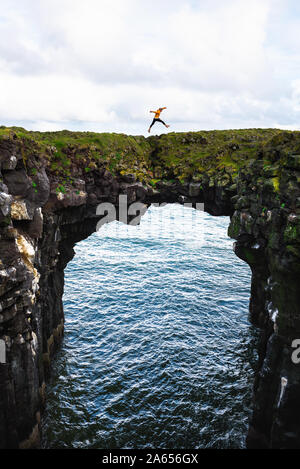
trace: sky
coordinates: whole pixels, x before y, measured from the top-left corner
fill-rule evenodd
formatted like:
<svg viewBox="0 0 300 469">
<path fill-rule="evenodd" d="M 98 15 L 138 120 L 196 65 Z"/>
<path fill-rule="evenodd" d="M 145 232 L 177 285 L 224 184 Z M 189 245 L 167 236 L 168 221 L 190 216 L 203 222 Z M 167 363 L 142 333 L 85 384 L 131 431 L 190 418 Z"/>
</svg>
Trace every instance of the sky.
<svg viewBox="0 0 300 469">
<path fill-rule="evenodd" d="M 171 131 L 192 131 L 216 129 L 273 127 L 300 131 L 300 0 L 83 0 L 0 0 L 0 125 L 24 127 L 29 130 L 60 130 L 64 129 L 145 135 L 153 116 L 148 112 L 163 106 L 168 107 L 160 117 L 171 126 L 168 130 L 159 123 L 153 128 L 154 135 Z"/>
</svg>

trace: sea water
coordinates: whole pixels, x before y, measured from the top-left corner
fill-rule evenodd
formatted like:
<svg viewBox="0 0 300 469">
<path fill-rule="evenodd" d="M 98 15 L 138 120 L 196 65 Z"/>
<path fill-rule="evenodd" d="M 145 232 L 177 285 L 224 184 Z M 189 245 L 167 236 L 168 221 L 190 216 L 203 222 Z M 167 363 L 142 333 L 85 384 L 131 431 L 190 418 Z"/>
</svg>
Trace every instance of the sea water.
<svg viewBox="0 0 300 469">
<path fill-rule="evenodd" d="M 43 420 L 43 446 L 49 448 L 244 448 L 250 412 L 253 377 L 256 360 L 257 332 L 248 320 L 248 307 L 250 291 L 250 268 L 234 255 L 232 248 L 233 241 L 227 237 L 228 217 L 216 217 L 174 203 L 160 208 L 152 206 L 143 217 L 139 226 L 129 226 L 116 222 L 108 224 L 75 247 L 76 255 L 68 265 L 65 274 L 64 308 L 65 312 L 65 335 L 62 346 L 54 360 L 51 379 L 47 387 L 47 405 Z"/>
</svg>

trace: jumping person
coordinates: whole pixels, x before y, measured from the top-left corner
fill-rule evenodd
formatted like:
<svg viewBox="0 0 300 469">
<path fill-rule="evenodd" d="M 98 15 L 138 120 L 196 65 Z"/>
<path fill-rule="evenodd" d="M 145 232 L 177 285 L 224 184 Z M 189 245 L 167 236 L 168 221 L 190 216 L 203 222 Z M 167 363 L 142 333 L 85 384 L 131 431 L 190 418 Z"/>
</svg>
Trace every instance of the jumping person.
<svg viewBox="0 0 300 469">
<path fill-rule="evenodd" d="M 171 126 L 166 124 L 160 119 L 160 115 L 161 113 L 164 109 L 168 109 L 166 107 L 162 107 L 155 111 L 150 111 L 150 113 L 154 113 L 155 115 L 151 124 L 148 130 L 149 134 L 150 132 L 152 127 L 156 122 L 160 122 L 167 128 Z"/>
</svg>

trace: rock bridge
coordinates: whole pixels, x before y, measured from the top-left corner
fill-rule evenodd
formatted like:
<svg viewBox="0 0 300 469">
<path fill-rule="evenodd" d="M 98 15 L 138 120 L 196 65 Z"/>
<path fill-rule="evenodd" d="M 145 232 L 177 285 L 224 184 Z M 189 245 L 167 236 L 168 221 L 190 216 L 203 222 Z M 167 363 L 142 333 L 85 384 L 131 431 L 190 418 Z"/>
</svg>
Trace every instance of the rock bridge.
<svg viewBox="0 0 300 469">
<path fill-rule="evenodd" d="M 116 208 L 116 218 L 120 219 L 120 195 L 126 198 L 127 209 L 138 202 L 146 207 L 153 203 L 178 203 L 203 204 L 204 210 L 215 216 L 230 215 L 229 236 L 235 239 L 234 248 L 236 255 L 249 264 L 252 272 L 250 307 L 250 320 L 261 329 L 258 369 L 253 388 L 254 409 L 246 442 L 250 448 L 300 448 L 300 366 L 292 360 L 293 341 L 300 338 L 300 133 L 257 129 L 169 134 L 158 137 L 132 137 L 121 134 L 104 134 L 61 132 L 49 133 L 27 132 L 21 128 L 0 129 L 0 343 L 6 355 L 0 361 L 0 448 L 34 448 L 40 446 L 40 420 L 45 402 L 45 390 L 54 352 L 60 344 L 64 330 L 64 316 L 62 300 L 64 285 L 64 269 L 74 255 L 73 246 L 93 233 L 106 212 L 97 210 L 99 204 L 110 203 Z M 127 222 L 136 214 L 126 210 Z"/>
</svg>

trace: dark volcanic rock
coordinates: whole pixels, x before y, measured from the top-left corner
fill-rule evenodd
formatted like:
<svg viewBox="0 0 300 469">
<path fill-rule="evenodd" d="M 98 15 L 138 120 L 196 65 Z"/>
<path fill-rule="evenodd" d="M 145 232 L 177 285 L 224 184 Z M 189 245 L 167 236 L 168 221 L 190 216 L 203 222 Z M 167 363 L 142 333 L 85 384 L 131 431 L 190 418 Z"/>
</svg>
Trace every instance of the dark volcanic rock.
<svg viewBox="0 0 300 469">
<path fill-rule="evenodd" d="M 31 181 L 26 172 L 25 169 L 21 169 L 21 170 L 5 172 L 3 176 L 4 182 L 7 186 L 10 194 L 15 195 L 20 195 L 24 197 L 28 195 L 29 190 L 32 186 Z"/>
<path fill-rule="evenodd" d="M 260 351 L 260 361 L 261 367 L 256 377 L 254 389 L 254 411 L 250 426 L 247 442 L 249 447 L 282 448 L 300 448 L 300 417 L 296 407 L 294 397 L 299 390 L 300 375 L 299 365 L 294 364 L 291 357 L 293 352 L 291 345 L 294 339 L 300 338 L 300 238 L 299 209 L 294 209 L 300 191 L 299 182 L 291 186 L 294 174 L 288 174 L 283 168 L 280 180 L 274 179 L 262 179 L 262 165 L 258 163 L 250 166 L 248 172 L 240 174 L 238 190 L 241 194 L 235 205 L 236 209 L 231 219 L 229 235 L 237 240 L 235 244 L 235 253 L 250 265 L 252 272 L 250 311 L 252 322 L 263 328 Z M 280 392 L 284 392 L 283 399 L 279 402 Z M 284 380 L 286 380 L 286 387 L 282 390 Z M 253 202 L 253 192 L 255 196 L 256 203 Z M 286 164 L 291 165 L 289 157 Z M 255 191 L 252 184 L 256 184 Z M 281 204 L 283 196 L 285 201 Z"/>
</svg>

